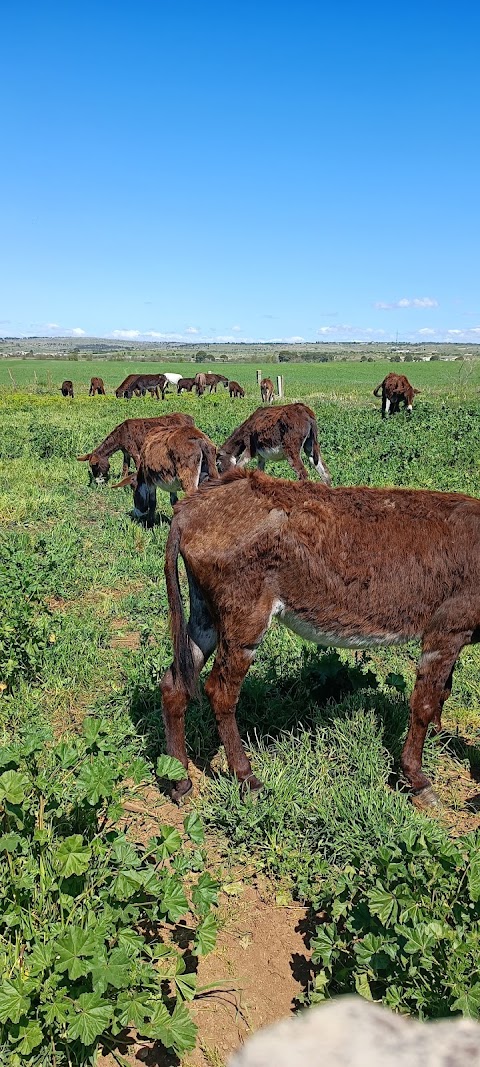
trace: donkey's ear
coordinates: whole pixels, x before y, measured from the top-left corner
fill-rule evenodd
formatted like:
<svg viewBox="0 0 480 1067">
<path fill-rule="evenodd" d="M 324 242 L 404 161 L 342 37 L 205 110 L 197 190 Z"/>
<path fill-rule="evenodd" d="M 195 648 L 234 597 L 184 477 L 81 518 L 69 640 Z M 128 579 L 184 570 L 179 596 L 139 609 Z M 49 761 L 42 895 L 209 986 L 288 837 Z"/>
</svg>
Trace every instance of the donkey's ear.
<svg viewBox="0 0 480 1067">
<path fill-rule="evenodd" d="M 421 392 L 421 390 L 414 388 L 414 394 L 420 394 Z"/>
<path fill-rule="evenodd" d="M 92 454 L 91 452 L 90 454 L 86 454 L 79 456 L 77 456 L 77 460 L 80 461 L 90 461 Z"/>
<path fill-rule="evenodd" d="M 128 474 L 118 483 L 113 484 L 111 488 L 117 488 L 124 487 L 128 485 L 135 489 L 137 481 L 137 477 L 136 473 L 133 474 Z"/>
</svg>

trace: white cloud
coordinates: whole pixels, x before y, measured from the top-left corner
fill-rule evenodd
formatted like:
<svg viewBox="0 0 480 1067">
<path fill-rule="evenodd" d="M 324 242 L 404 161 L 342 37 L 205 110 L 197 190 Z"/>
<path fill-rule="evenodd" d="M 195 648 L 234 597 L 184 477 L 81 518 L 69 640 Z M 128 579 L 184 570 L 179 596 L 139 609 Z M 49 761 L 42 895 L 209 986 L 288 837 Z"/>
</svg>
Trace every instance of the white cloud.
<svg viewBox="0 0 480 1067">
<path fill-rule="evenodd" d="M 180 341 L 184 340 L 183 335 L 178 333 L 164 333 L 152 330 L 145 333 L 141 335 L 142 337 L 157 340 L 176 341 Z"/>
<path fill-rule="evenodd" d="M 140 331 L 136 330 L 126 330 L 119 329 L 112 331 L 110 337 L 117 339 L 136 339 L 140 337 Z"/>
<path fill-rule="evenodd" d="M 71 331 L 72 335 L 80 337 L 81 336 L 85 336 L 86 334 L 86 330 L 85 332 L 82 328 L 76 327 L 78 328 L 73 328 Z"/>
<path fill-rule="evenodd" d="M 191 334 L 196 335 L 200 333 L 199 329 L 193 326 L 191 326 L 186 329 L 186 334 Z"/>
<path fill-rule="evenodd" d="M 436 331 L 434 329 L 430 328 L 423 328 L 418 331 L 418 335 L 429 336 L 435 335 Z"/>
<path fill-rule="evenodd" d="M 366 328 L 361 328 L 348 324 L 339 324 L 320 327 L 317 331 L 317 335 L 324 338 L 330 338 L 333 340 L 359 340 L 372 339 L 376 337 L 383 338 L 385 334 L 384 329 Z"/>
<path fill-rule="evenodd" d="M 435 308 L 439 306 L 438 302 L 436 299 L 428 297 L 424 297 L 420 298 L 403 298 L 395 302 L 391 302 L 391 303 L 379 301 L 374 304 L 374 307 L 379 310 L 390 310 L 412 308 L 418 309 L 431 308 Z"/>
<path fill-rule="evenodd" d="M 232 331 L 233 332 L 241 332 L 241 326 L 239 325 L 234 325 L 231 327 Z"/>
</svg>

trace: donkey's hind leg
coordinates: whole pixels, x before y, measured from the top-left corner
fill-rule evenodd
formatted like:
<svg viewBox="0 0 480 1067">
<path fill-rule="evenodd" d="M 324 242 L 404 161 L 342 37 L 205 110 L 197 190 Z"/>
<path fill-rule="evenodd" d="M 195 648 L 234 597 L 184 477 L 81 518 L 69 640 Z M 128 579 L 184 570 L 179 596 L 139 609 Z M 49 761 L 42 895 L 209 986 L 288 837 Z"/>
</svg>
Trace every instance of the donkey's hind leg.
<svg viewBox="0 0 480 1067">
<path fill-rule="evenodd" d="M 410 702 L 411 713 L 409 729 L 402 754 L 402 767 L 413 791 L 419 795 L 419 799 L 424 806 L 437 804 L 437 800 L 431 784 L 422 767 L 423 746 L 430 723 L 438 733 L 441 727 L 441 715 L 443 706 L 451 691 L 453 671 L 460 652 L 465 645 L 476 640 L 476 632 L 480 618 L 480 601 L 470 603 L 471 618 L 467 617 L 464 601 L 451 600 L 446 602 L 436 614 L 429 629 L 424 636 L 421 658 L 418 665 L 416 681 Z"/>
<path fill-rule="evenodd" d="M 189 695 L 174 662 L 165 674 L 161 682 L 163 720 L 165 728 L 167 753 L 179 760 L 187 771 L 188 765 L 185 734 L 185 715 L 189 699 Z M 217 634 L 208 608 L 199 589 L 192 576 L 188 574 L 190 597 L 190 617 L 187 630 L 195 671 L 195 685 L 203 665 L 217 646 Z M 188 776 L 177 783 L 171 794 L 173 800 L 178 801 L 192 789 L 192 782 Z"/>
</svg>

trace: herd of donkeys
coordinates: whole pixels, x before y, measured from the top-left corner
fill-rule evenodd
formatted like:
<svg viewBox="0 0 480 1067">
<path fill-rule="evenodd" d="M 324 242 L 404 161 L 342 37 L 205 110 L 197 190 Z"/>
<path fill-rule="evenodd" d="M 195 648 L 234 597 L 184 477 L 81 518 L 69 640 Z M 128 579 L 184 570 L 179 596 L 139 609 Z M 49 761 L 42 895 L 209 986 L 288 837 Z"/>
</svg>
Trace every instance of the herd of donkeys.
<svg viewBox="0 0 480 1067">
<path fill-rule="evenodd" d="M 111 455 L 120 450 L 123 454 L 122 478 L 116 487 L 130 485 L 134 493 L 134 514 L 151 527 L 155 522 L 156 492 L 159 488 L 169 493 L 172 505 L 176 503 L 179 489 L 188 495 L 196 490 L 203 481 L 217 478 L 232 466 L 243 467 L 252 459 L 257 458 L 258 466 L 263 472 L 266 461 L 286 460 L 301 481 L 309 477 L 301 455 L 302 450 L 324 483 L 331 484 L 330 473 L 318 446 L 318 428 L 314 412 L 301 402 L 271 406 L 275 397 L 274 385 L 270 378 L 263 378 L 259 384 L 263 405 L 253 412 L 228 438 L 219 449 L 196 425 L 190 415 L 175 412 L 152 418 L 130 418 L 117 425 L 107 437 L 90 452 L 77 458 L 90 464 L 90 479 L 100 484 L 109 478 Z M 200 397 L 206 390 L 215 391 L 220 383 L 229 390 L 231 396 L 246 395 L 241 386 L 222 375 L 199 372 L 194 378 L 185 378 L 175 373 L 129 375 L 116 390 L 116 396 L 128 398 L 135 394 L 144 396 L 147 390 L 164 397 L 168 384 L 175 385 L 179 394 L 184 389 L 195 390 Z M 411 412 L 415 391 L 404 375 L 390 373 L 374 392 L 375 397 L 382 391 L 382 415 L 394 414 L 402 400 L 407 411 Z M 90 395 L 106 394 L 102 378 L 91 378 Z M 69 381 L 63 381 L 62 394 L 73 396 L 73 384 Z M 135 465 L 135 472 L 130 472 L 131 459 Z"/>
<path fill-rule="evenodd" d="M 134 396 L 144 396 L 148 392 L 155 398 L 164 400 L 169 385 L 175 386 L 179 396 L 184 390 L 190 392 L 194 390 L 199 397 L 209 389 L 209 393 L 216 392 L 219 383 L 229 390 L 230 397 L 245 397 L 245 392 L 239 383 L 220 374 L 199 372 L 193 377 L 184 377 L 176 372 L 158 373 L 130 374 L 121 383 L 115 391 L 116 397 L 120 399 L 130 399 Z M 102 377 L 91 377 L 89 396 L 106 395 L 106 390 Z M 62 383 L 60 389 L 63 396 L 73 398 L 75 393 L 72 380 L 65 379 Z M 263 379 L 262 384 L 262 400 L 265 382 L 265 391 L 272 393 L 265 398 L 273 400 L 274 388 L 270 379 Z"/>
</svg>

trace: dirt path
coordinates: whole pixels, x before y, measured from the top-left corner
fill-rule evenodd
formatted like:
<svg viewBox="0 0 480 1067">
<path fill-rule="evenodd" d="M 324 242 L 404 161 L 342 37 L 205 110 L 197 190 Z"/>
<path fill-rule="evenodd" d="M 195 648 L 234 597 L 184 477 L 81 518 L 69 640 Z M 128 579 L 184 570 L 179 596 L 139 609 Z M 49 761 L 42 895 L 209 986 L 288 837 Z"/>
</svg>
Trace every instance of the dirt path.
<svg viewBox="0 0 480 1067">
<path fill-rule="evenodd" d="M 307 953 L 302 933 L 306 918 L 306 909 L 298 905 L 279 903 L 275 898 L 275 889 L 261 877 L 251 885 L 242 879 L 243 871 L 238 868 L 228 876 L 220 895 L 218 913 L 220 928 L 215 951 L 199 961 L 198 988 L 216 986 L 198 998 L 190 1007 L 198 1029 L 197 1048 L 182 1060 L 183 1067 L 223 1067 L 231 1053 L 255 1030 L 287 1015 L 293 1010 L 296 997 L 303 991 L 305 978 L 308 971 Z M 174 806 L 154 789 L 144 789 L 128 812 L 129 833 L 139 840 L 147 840 L 161 821 L 182 830 L 185 811 Z M 123 1046 L 121 1053 L 130 1067 L 176 1067 L 179 1061 L 174 1057 L 150 1048 L 147 1043 L 133 1040 L 128 1052 Z M 214 840 L 206 843 L 212 858 L 209 868 L 213 873 L 219 864 Z M 99 1058 L 99 1067 L 118 1067 L 118 1062 L 111 1054 Z"/>
</svg>

